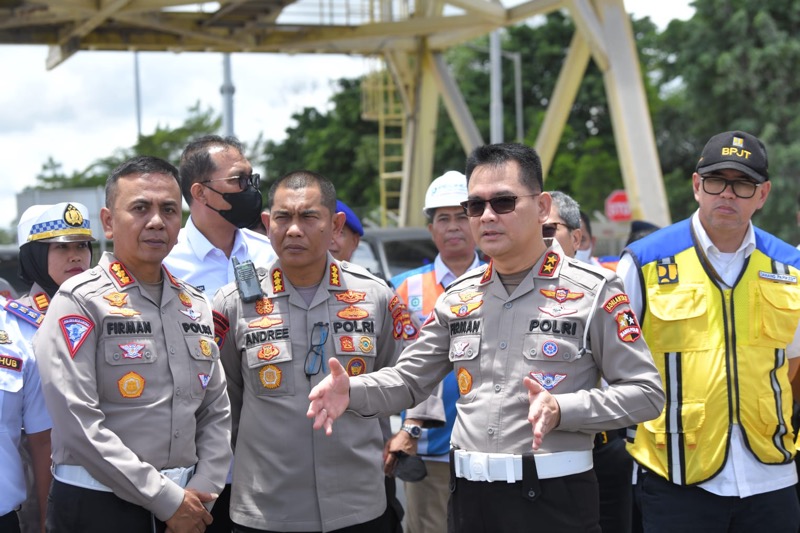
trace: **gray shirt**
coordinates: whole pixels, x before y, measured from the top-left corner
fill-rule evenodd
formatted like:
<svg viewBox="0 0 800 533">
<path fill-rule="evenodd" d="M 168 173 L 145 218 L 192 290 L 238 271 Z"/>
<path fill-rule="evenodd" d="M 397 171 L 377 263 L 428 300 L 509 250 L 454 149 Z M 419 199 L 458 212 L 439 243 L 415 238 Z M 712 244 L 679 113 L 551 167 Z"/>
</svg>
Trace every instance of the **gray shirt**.
<svg viewBox="0 0 800 533">
<path fill-rule="evenodd" d="M 471 451 L 520 454 L 531 450 L 533 429 L 527 419 L 530 400 L 521 379 L 530 375 L 553 394 L 561 409 L 561 423 L 545 437 L 539 452 L 591 450 L 594 432 L 628 426 L 657 416 L 665 402 L 661 382 L 634 314 L 630 309 L 620 281 L 612 272 L 564 257 L 559 249 L 550 248 L 510 296 L 489 264 L 473 270 L 451 285 L 437 302 L 433 313 L 421 330 L 418 340 L 404 351 L 397 367 L 351 380 L 350 409 L 365 415 L 388 414 L 424 399 L 448 371 L 455 370 L 459 386 L 458 415 L 451 440 L 455 446 Z M 610 384 L 606 390 L 599 387 L 601 375 Z"/>
</svg>

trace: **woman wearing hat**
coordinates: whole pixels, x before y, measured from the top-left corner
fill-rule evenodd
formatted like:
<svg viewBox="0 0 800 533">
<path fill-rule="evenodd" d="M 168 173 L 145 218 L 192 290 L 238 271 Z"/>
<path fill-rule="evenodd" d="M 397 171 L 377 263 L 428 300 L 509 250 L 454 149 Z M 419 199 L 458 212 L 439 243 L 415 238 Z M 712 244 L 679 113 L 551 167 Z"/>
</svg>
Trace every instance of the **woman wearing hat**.
<svg viewBox="0 0 800 533">
<path fill-rule="evenodd" d="M 92 258 L 91 243 L 95 241 L 91 233 L 88 211 L 84 205 L 74 202 L 65 202 L 53 205 L 36 205 L 29 208 L 23 213 L 18 226 L 19 262 L 18 276 L 25 282 L 32 285 L 29 294 L 15 301 L 3 302 L 7 317 L 16 319 L 21 334 L 29 343 L 47 309 L 50 300 L 63 282 L 90 267 Z M 19 447 L 21 463 L 26 475 L 27 497 L 18 513 L 23 532 L 40 531 L 50 482 L 50 456 L 49 417 L 45 411 L 40 416 L 36 430 L 46 427 L 43 431 L 28 434 Z M 0 467 L 0 476 L 4 467 L 17 474 L 21 465 L 15 461 Z M 38 389 L 38 376 L 35 385 L 27 385 Z M 14 429 L 19 434 L 20 426 Z M 20 486 L 17 493 L 22 494 Z M 0 523 L 0 530 L 5 530 Z"/>
<path fill-rule="evenodd" d="M 87 208 L 83 205 L 75 202 L 66 202 L 53 205 L 36 205 L 29 208 L 23 213 L 18 228 L 18 239 L 20 248 L 18 276 L 25 282 L 32 285 L 28 295 L 17 300 L 22 304 L 40 313 L 45 313 L 52 297 L 64 281 L 90 268 L 92 256 L 91 245 L 95 240 L 92 236 Z"/>
</svg>

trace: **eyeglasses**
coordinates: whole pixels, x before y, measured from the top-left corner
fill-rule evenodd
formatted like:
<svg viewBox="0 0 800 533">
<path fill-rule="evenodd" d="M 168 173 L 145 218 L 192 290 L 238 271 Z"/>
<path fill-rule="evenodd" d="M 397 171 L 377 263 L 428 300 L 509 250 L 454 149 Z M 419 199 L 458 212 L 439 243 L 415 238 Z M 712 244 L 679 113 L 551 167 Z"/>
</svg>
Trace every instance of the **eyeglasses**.
<svg viewBox="0 0 800 533">
<path fill-rule="evenodd" d="M 225 178 L 212 179 L 204 181 L 200 183 L 207 183 L 217 181 L 225 181 L 238 180 L 238 184 L 241 191 L 245 190 L 249 185 L 257 189 L 258 189 L 260 184 L 260 174 L 256 173 L 252 173 L 248 175 L 242 174 L 242 175 Z"/>
<path fill-rule="evenodd" d="M 563 223 L 557 222 L 551 222 L 549 223 L 542 224 L 542 232 L 543 238 L 553 238 L 557 232 L 559 225 L 564 226 L 569 232 L 570 230 L 569 226 Z"/>
<path fill-rule="evenodd" d="M 514 211 L 516 206 L 516 199 L 524 197 L 536 197 L 541 193 L 534 193 L 536 194 L 498 196 L 488 200 L 478 199 L 472 199 L 459 203 L 469 217 L 478 217 L 483 215 L 487 202 L 491 207 L 492 211 L 496 214 L 506 214 Z"/>
<path fill-rule="evenodd" d="M 311 336 L 311 345 L 306 356 L 304 368 L 305 373 L 308 378 L 319 373 L 324 366 L 324 356 L 325 352 L 324 348 L 328 335 L 328 331 L 329 323 L 318 322 L 313 325 Z"/>
<path fill-rule="evenodd" d="M 728 180 L 720 177 L 708 176 L 701 176 L 702 189 L 708 194 L 715 195 L 721 195 L 729 185 L 736 197 L 744 199 L 752 198 L 755 194 L 757 187 L 762 184 L 746 180 Z"/>
</svg>

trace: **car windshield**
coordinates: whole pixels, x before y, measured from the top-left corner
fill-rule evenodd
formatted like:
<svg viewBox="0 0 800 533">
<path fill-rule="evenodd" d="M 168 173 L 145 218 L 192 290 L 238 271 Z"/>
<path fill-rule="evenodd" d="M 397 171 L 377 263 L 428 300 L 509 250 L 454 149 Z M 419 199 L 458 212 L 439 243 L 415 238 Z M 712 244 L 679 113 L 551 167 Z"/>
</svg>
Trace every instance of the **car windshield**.
<svg viewBox="0 0 800 533">
<path fill-rule="evenodd" d="M 404 240 L 386 241 L 384 248 L 388 265 L 390 271 L 389 276 L 395 276 L 409 270 L 431 263 L 437 252 L 434 243 L 429 239 L 424 240 Z"/>
</svg>

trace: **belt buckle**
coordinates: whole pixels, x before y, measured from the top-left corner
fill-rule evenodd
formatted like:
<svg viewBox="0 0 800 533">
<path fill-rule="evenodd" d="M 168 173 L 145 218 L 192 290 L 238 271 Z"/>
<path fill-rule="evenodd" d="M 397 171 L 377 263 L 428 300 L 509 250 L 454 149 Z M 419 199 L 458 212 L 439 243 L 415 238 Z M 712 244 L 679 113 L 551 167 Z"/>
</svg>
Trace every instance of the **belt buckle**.
<svg viewBox="0 0 800 533">
<path fill-rule="evenodd" d="M 469 458 L 470 474 L 470 479 L 474 481 L 487 481 L 489 477 L 489 459 L 488 454 L 482 453 L 478 454 L 470 454 Z"/>
</svg>

